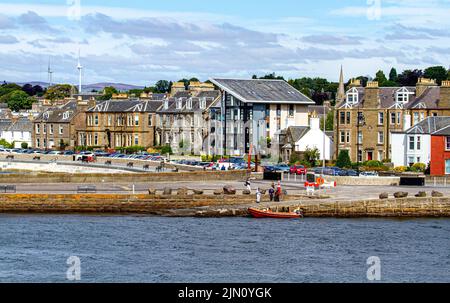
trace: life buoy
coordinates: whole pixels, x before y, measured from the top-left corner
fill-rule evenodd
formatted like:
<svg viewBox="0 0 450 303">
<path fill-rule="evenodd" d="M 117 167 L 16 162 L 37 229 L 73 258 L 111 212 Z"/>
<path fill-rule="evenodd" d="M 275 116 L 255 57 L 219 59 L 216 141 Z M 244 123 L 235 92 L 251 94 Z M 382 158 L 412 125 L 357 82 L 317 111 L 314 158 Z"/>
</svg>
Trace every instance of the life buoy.
<svg viewBox="0 0 450 303">
<path fill-rule="evenodd" d="M 323 185 L 325 181 L 324 178 L 319 178 L 321 177 L 317 178 L 316 184 L 317 182 L 319 185 Z"/>
</svg>

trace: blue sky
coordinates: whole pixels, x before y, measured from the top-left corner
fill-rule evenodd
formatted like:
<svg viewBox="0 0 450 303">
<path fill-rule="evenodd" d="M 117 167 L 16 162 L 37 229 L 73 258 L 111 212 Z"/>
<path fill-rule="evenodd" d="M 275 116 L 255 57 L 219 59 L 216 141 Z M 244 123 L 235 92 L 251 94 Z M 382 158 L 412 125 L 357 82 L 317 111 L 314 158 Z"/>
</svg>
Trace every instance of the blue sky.
<svg viewBox="0 0 450 303">
<path fill-rule="evenodd" d="M 204 80 L 210 77 L 230 77 L 247 78 L 254 74 L 261 75 L 272 72 L 291 78 L 304 77 L 324 77 L 334 81 L 338 79 L 339 67 L 343 65 L 346 78 L 362 75 L 373 75 L 381 68 L 387 73 L 392 65 L 399 70 L 439 65 L 450 66 L 450 0 L 349 0 L 339 1 L 323 0 L 309 1 L 279 0 L 275 1 L 239 0 L 216 1 L 198 0 L 144 1 L 92 0 L 0 1 L 0 80 L 15 81 L 47 81 L 46 70 L 50 57 L 55 82 L 77 83 L 76 65 L 79 48 L 84 69 L 84 81 L 89 83 L 100 82 L 117 82 L 150 85 L 160 79 L 176 80 L 194 76 Z"/>
</svg>

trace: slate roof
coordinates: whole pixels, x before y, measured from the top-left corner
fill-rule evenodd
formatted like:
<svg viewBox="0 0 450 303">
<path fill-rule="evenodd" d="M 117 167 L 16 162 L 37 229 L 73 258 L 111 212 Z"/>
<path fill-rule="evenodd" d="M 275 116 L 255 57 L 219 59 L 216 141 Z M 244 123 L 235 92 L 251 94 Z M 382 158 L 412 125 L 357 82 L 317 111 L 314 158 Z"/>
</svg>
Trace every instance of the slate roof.
<svg viewBox="0 0 450 303">
<path fill-rule="evenodd" d="M 443 136 L 450 136 L 450 125 L 448 125 L 448 126 L 441 129 L 433 133 L 432 135 Z"/>
<path fill-rule="evenodd" d="M 4 131 L 23 132 L 31 132 L 33 128 L 33 124 L 28 118 L 24 117 L 20 117 L 19 119 L 15 121 L 11 119 L 1 119 L 0 122 L 0 132 Z"/>
<path fill-rule="evenodd" d="M 213 91 L 203 91 L 199 93 L 196 97 L 198 98 L 202 98 L 203 97 L 216 99 L 221 95 L 220 91 L 215 90 Z"/>
<path fill-rule="evenodd" d="M 180 92 L 177 92 L 171 97 L 176 98 L 189 98 L 191 96 L 189 91 L 178 91 Z"/>
<path fill-rule="evenodd" d="M 438 103 L 440 96 L 440 87 L 436 86 L 432 86 L 425 89 L 421 96 L 417 97 L 416 94 L 416 87 L 405 87 L 411 93 L 409 96 L 409 102 L 403 106 L 407 109 L 412 109 L 417 108 L 422 105 L 429 109 L 434 109 L 439 108 Z M 380 87 L 379 90 L 380 108 L 391 108 L 395 106 L 396 102 L 396 92 L 404 87 Z M 358 103 L 354 104 L 353 107 L 359 107 L 358 106 L 364 107 L 365 95 L 365 87 L 356 87 L 358 94 Z M 346 103 L 345 99 L 337 105 L 338 109 L 339 108 L 343 107 Z"/>
<path fill-rule="evenodd" d="M 326 106 L 324 111 L 324 106 L 320 105 L 309 105 L 308 107 L 308 111 L 309 113 L 313 113 L 314 111 L 319 115 L 321 116 L 326 115 L 331 111 L 331 108 Z"/>
<path fill-rule="evenodd" d="M 12 121 L 11 119 L 0 119 L 0 132 L 2 131 L 6 131 L 11 125 Z"/>
<path fill-rule="evenodd" d="M 86 111 L 91 113 L 96 112 L 104 112 L 108 113 L 119 112 L 144 112 L 153 113 L 157 111 L 162 105 L 163 101 L 147 100 L 109 100 L 98 103 L 94 106 Z"/>
<path fill-rule="evenodd" d="M 226 91 L 238 99 L 245 103 L 283 103 L 306 104 L 315 104 L 312 100 L 300 92 L 283 80 L 269 80 L 255 79 L 250 80 L 228 79 L 223 79 L 213 78 L 215 79 L 210 79 L 215 85 Z"/>
<path fill-rule="evenodd" d="M 288 132 L 290 133 L 291 137 L 294 142 L 297 142 L 310 131 L 310 127 L 308 126 L 292 126 L 288 128 Z"/>
<path fill-rule="evenodd" d="M 77 101 L 70 101 L 68 102 L 62 106 L 53 108 L 49 108 L 49 109 L 42 113 L 36 118 L 35 122 L 58 123 L 67 123 L 71 121 L 73 117 L 78 113 L 76 112 L 77 106 Z M 68 115 L 65 120 L 64 113 L 68 113 Z"/>
<path fill-rule="evenodd" d="M 412 127 L 406 131 L 406 134 L 430 134 L 435 133 L 443 129 L 448 127 L 450 124 L 450 117 L 444 116 L 432 116 L 434 117 L 429 117 L 420 122 Z"/>
<path fill-rule="evenodd" d="M 153 95 L 152 93 L 151 100 L 165 100 L 163 99 L 167 98 L 167 94 L 161 93 L 154 93 Z"/>
</svg>

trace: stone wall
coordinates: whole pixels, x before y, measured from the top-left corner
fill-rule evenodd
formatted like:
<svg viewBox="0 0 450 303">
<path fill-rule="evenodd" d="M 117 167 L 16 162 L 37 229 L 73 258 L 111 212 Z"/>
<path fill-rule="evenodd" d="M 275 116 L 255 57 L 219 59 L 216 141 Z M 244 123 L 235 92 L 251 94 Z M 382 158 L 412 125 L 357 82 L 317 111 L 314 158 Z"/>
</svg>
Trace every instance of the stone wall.
<svg viewBox="0 0 450 303">
<path fill-rule="evenodd" d="M 336 185 L 346 185 L 367 186 L 398 186 L 400 182 L 400 177 L 356 177 L 334 176 L 326 176 L 325 179 L 328 182 L 332 182 L 336 181 Z"/>
</svg>

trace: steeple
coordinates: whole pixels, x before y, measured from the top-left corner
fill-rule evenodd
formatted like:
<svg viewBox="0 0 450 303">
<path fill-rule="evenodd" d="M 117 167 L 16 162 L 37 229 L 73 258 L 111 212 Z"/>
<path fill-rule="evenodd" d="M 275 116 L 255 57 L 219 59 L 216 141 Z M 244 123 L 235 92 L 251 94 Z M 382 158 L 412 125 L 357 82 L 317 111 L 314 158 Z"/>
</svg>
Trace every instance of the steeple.
<svg viewBox="0 0 450 303">
<path fill-rule="evenodd" d="M 339 86 L 336 97 L 336 101 L 337 103 L 343 101 L 345 98 L 345 90 L 344 83 L 343 68 L 341 64 L 340 76 L 339 81 Z"/>
</svg>

